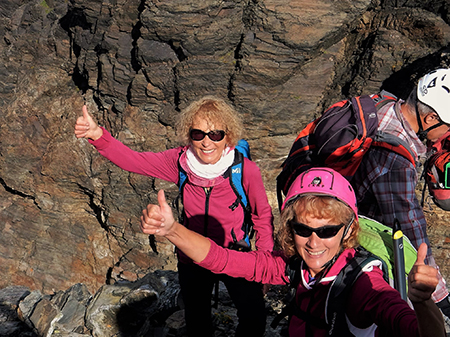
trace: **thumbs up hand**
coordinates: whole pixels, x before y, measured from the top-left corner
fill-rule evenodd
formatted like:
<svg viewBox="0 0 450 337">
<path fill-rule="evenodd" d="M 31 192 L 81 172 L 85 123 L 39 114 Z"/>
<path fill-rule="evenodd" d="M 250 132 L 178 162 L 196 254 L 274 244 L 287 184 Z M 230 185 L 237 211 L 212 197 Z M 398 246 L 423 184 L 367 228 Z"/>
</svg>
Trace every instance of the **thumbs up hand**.
<svg viewBox="0 0 450 337">
<path fill-rule="evenodd" d="M 161 236 L 164 236 L 168 234 L 176 222 L 173 216 L 172 210 L 166 201 L 164 191 L 160 190 L 158 193 L 158 205 L 150 204 L 142 211 L 142 215 L 140 221 L 140 227 L 143 233 L 148 234 L 153 234 Z"/>
<path fill-rule="evenodd" d="M 426 257 L 427 251 L 427 247 L 426 243 L 422 243 L 419 248 L 417 254 L 417 259 L 410 272 L 408 276 L 408 296 L 412 303 L 422 302 L 430 299 L 431 295 L 434 291 L 438 283 L 438 271 L 434 268 L 425 264 L 424 261 Z"/>
<path fill-rule="evenodd" d="M 75 134 L 77 138 L 88 138 L 94 140 L 98 139 L 103 135 L 103 131 L 97 124 L 88 112 L 85 104 L 82 109 L 82 116 L 78 117 L 75 127 Z"/>
</svg>

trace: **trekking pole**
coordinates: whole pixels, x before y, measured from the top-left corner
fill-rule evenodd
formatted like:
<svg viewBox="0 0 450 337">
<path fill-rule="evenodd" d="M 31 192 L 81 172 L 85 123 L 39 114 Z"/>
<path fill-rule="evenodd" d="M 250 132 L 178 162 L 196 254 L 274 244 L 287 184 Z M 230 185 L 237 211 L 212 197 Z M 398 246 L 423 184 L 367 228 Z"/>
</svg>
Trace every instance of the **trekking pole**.
<svg viewBox="0 0 450 337">
<path fill-rule="evenodd" d="M 404 253 L 403 238 L 403 234 L 401 230 L 399 221 L 396 217 L 394 220 L 393 234 L 392 239 L 393 239 L 394 257 L 394 285 L 395 289 L 399 291 L 402 299 L 406 301 L 407 297 L 405 271 L 405 262 Z"/>
</svg>

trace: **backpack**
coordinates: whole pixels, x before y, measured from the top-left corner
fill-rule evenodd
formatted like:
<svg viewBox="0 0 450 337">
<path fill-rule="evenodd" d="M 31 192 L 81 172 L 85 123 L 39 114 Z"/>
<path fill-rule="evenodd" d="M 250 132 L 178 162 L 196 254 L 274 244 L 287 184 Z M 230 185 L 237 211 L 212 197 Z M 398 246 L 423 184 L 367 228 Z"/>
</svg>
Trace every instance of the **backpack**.
<svg viewBox="0 0 450 337">
<path fill-rule="evenodd" d="M 392 237 L 393 235 L 393 229 L 375 220 L 374 220 L 361 215 L 358 216 L 360 227 L 360 231 L 358 235 L 358 239 L 359 243 L 362 247 L 383 260 L 387 267 L 389 284 L 394 288 L 394 250 Z M 407 281 L 407 277 L 417 258 L 417 251 L 407 236 L 403 236 L 403 248 L 405 263 L 405 281 Z"/>
<path fill-rule="evenodd" d="M 422 177 L 426 178 L 422 194 L 422 206 L 423 208 L 425 197 L 425 191 L 427 187 L 433 201 L 437 206 L 446 211 L 450 211 L 450 132 L 448 132 L 437 141 L 428 145 L 430 156 L 424 164 L 423 174 Z"/>
<path fill-rule="evenodd" d="M 359 96 L 337 102 L 330 107 L 319 117 L 310 122 L 299 134 L 294 142 L 286 159 L 281 165 L 282 170 L 277 177 L 277 193 L 279 208 L 282 204 L 282 192 L 285 196 L 291 184 L 300 173 L 314 166 L 321 166 L 333 168 L 350 181 L 360 164 L 364 155 L 371 146 L 380 146 L 396 152 L 406 157 L 415 165 L 414 156 L 406 142 L 395 136 L 377 131 L 378 127 L 378 121 L 377 110 L 389 103 L 397 101 L 397 97 L 383 90 L 378 94 L 371 96 L 367 95 Z"/>
<path fill-rule="evenodd" d="M 249 144 L 246 140 L 241 139 L 235 147 L 235 157 L 233 163 L 224 174 L 225 178 L 229 177 L 230 185 L 236 196 L 236 201 L 228 207 L 233 210 L 237 208 L 240 203 L 244 211 L 244 220 L 242 228 L 245 234 L 243 239 L 238 241 L 233 230 L 231 234 L 234 240 L 233 245 L 227 248 L 242 251 L 251 251 L 251 245 L 250 240 L 254 234 L 253 223 L 251 217 L 251 209 L 248 201 L 248 197 L 244 188 L 243 181 L 244 157 L 251 160 Z M 179 211 L 179 201 L 183 202 L 183 191 L 188 179 L 187 173 L 181 166 L 178 159 L 179 179 L 177 186 L 179 187 L 179 193 L 173 204 L 178 211 L 179 217 L 179 222 L 183 224 L 184 210 Z M 182 150 L 179 155 L 181 157 Z"/>
<path fill-rule="evenodd" d="M 296 292 L 301 279 L 301 259 L 297 256 L 291 257 L 286 267 L 286 274 L 290 278 L 289 290 L 284 301 L 286 305 L 273 321 L 271 325 L 274 329 L 284 317 L 295 315 L 310 324 L 327 329 L 330 336 L 347 336 L 352 335 L 349 330 L 345 316 L 345 306 L 347 302 L 347 298 L 351 290 L 354 283 L 363 272 L 364 267 L 374 263 L 381 264 L 384 278 L 393 288 L 394 268 L 394 257 L 392 235 L 392 229 L 374 220 L 359 215 L 359 221 L 361 230 L 358 236 L 360 245 L 356 250 L 355 256 L 339 273 L 329 289 L 325 310 L 325 315 L 326 319 L 316 317 L 312 317 L 298 307 L 296 301 Z M 405 279 L 407 279 L 409 273 L 417 258 L 417 252 L 408 239 L 404 236 L 405 274 Z"/>
</svg>

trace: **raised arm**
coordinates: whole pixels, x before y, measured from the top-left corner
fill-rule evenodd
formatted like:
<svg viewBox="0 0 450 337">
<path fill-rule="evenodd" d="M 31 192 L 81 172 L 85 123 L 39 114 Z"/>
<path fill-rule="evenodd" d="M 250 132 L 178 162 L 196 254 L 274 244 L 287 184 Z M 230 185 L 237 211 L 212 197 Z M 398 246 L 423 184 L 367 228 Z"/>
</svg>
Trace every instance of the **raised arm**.
<svg viewBox="0 0 450 337">
<path fill-rule="evenodd" d="M 424 262 L 427 251 L 427 245 L 423 242 L 418 249 L 417 259 L 408 277 L 408 296 L 412 303 L 417 317 L 420 335 L 423 337 L 428 336 L 433 337 L 442 336 L 446 336 L 445 328 L 442 314 L 431 298 L 431 295 L 434 291 L 438 283 L 438 271 L 434 268 L 425 264 Z"/>
<path fill-rule="evenodd" d="M 82 108 L 82 116 L 78 117 L 75 127 L 75 134 L 77 138 L 86 138 L 91 139 L 95 141 L 101 137 L 103 133 L 103 131 L 97 124 L 90 115 L 87 110 L 86 104 Z"/>
<path fill-rule="evenodd" d="M 166 201 L 164 191 L 160 190 L 158 193 L 158 205 L 149 204 L 146 209 L 143 210 L 140 222 L 140 227 L 143 233 L 164 236 L 195 262 L 200 262 L 204 260 L 208 253 L 211 245 L 209 239 L 199 234 L 188 229 L 184 226 L 175 221 L 171 208 Z"/>
</svg>

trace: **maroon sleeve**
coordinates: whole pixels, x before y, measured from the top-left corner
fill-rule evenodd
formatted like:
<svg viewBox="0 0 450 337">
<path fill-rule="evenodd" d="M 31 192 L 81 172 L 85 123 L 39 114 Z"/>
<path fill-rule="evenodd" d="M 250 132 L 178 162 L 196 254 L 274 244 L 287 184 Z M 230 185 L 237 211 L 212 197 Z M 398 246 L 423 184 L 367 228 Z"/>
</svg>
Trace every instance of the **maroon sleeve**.
<svg viewBox="0 0 450 337">
<path fill-rule="evenodd" d="M 405 336 L 409 337 L 418 336 L 418 323 L 414 312 L 405 300 L 403 300 L 397 290 L 391 287 L 383 278 L 382 271 L 377 267 L 373 267 L 372 271 L 363 273 L 354 284 L 346 310 L 348 318 L 353 325 L 359 328 L 366 328 L 373 324 L 377 324 L 380 334 L 392 336 Z"/>
</svg>

